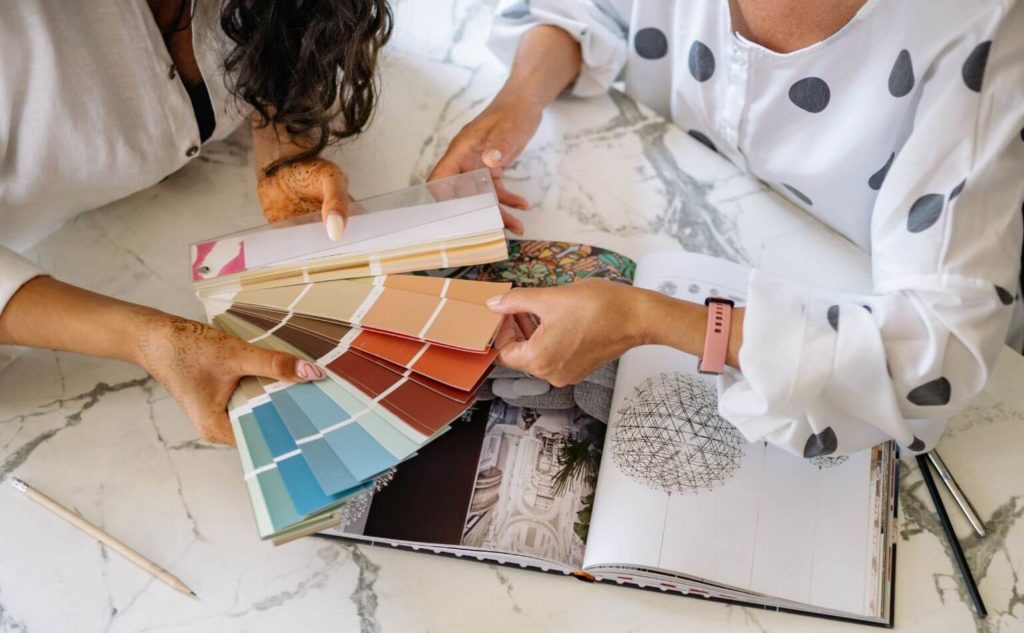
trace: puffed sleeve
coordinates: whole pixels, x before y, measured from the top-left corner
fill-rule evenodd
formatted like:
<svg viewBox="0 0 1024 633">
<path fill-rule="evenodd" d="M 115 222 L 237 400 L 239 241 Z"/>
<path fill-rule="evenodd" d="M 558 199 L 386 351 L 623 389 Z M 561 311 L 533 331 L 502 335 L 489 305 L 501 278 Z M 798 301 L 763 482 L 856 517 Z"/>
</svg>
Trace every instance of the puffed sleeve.
<svg viewBox="0 0 1024 633">
<path fill-rule="evenodd" d="M 933 446 L 950 417 L 963 409 L 983 388 L 1004 342 L 1017 300 L 1021 260 L 1024 145 L 1024 37 L 1024 11 L 1018 6 L 988 26 L 975 29 L 943 54 L 923 90 L 912 134 L 893 160 L 876 199 L 871 223 L 873 294 L 863 296 L 828 292 L 792 284 L 755 270 L 751 275 L 740 356 L 741 374 L 722 376 L 719 411 L 751 440 L 766 440 L 806 457 L 854 452 L 890 438 L 916 452 Z"/>
<path fill-rule="evenodd" d="M 622 72 L 627 56 L 628 21 L 634 0 L 502 0 L 497 9 L 490 36 L 489 46 L 499 59 L 509 67 L 512 63 L 520 38 L 531 28 L 538 25 L 554 25 L 564 30 L 581 44 L 582 64 L 579 75 L 570 92 L 576 96 L 585 97 L 603 94 Z"/>
<path fill-rule="evenodd" d="M 0 245 L 0 315 L 12 297 L 26 282 L 38 276 L 45 274 L 29 261 L 23 257 Z"/>
</svg>

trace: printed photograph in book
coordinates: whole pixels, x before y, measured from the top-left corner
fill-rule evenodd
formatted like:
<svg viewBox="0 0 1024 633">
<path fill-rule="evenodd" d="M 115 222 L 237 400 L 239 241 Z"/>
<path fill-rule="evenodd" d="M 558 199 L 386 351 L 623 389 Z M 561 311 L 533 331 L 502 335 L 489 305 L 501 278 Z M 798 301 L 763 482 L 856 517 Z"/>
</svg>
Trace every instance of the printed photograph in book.
<svg viewBox="0 0 1024 633">
<path fill-rule="evenodd" d="M 615 252 L 595 246 L 568 242 L 554 241 L 510 240 L 508 246 L 509 256 L 506 260 L 487 264 L 428 271 L 423 274 L 493 282 L 506 281 L 520 287 L 535 287 L 561 285 L 593 277 L 626 283 L 631 283 L 637 266 L 633 260 Z"/>
<path fill-rule="evenodd" d="M 576 409 L 543 410 L 512 407 L 499 400 L 480 403 L 442 436 L 400 466 L 388 487 L 375 493 L 364 521 L 334 532 L 394 542 L 411 542 L 447 546 L 462 551 L 487 551 L 504 558 L 511 556 L 535 562 L 543 561 L 568 569 L 578 569 L 582 564 L 588 535 L 606 425 Z"/>
<path fill-rule="evenodd" d="M 474 487 L 461 545 L 469 547 L 526 555 L 559 562 L 578 568 L 582 565 L 606 425 L 576 409 L 544 410 L 512 407 L 496 399 L 490 410 Z"/>
</svg>

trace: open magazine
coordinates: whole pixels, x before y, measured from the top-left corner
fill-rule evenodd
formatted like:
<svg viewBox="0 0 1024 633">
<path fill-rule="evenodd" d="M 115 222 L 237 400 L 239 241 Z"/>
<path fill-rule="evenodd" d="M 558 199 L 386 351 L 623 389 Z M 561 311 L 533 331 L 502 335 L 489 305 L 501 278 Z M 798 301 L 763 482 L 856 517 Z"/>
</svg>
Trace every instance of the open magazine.
<svg viewBox="0 0 1024 633">
<path fill-rule="evenodd" d="M 619 361 L 607 425 L 575 407 L 557 410 L 511 406 L 502 401 L 482 402 L 450 431 L 400 467 L 390 485 L 375 495 L 366 514 L 356 523 L 327 532 L 332 536 L 571 574 L 580 578 L 891 627 L 894 556 L 896 450 L 892 442 L 849 456 L 800 459 L 763 442 L 751 443 L 718 414 L 715 380 L 697 373 L 695 357 L 664 346 L 644 346 L 629 351 Z M 709 295 L 725 296 L 742 304 L 748 270 L 723 260 L 685 253 L 654 253 L 636 263 L 634 285 L 700 303 Z M 528 266 L 551 267 L 543 258 L 533 258 Z"/>
</svg>

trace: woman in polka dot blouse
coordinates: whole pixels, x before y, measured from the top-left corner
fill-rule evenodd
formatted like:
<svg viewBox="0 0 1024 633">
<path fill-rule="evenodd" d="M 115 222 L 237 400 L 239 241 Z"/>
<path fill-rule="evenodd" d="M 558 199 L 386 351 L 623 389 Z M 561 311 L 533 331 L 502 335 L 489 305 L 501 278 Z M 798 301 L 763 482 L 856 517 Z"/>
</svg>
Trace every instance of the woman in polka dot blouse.
<svg viewBox="0 0 1024 633">
<path fill-rule="evenodd" d="M 823 4 L 807 0 L 506 0 L 499 5 L 490 44 L 511 67 L 509 79 L 489 107 L 456 137 L 434 172 L 438 177 L 487 164 L 497 176 L 517 156 L 539 125 L 541 110 L 565 89 L 580 98 L 600 94 L 621 79 L 628 94 L 665 115 L 697 140 L 743 168 L 871 254 L 875 293 L 862 296 L 806 287 L 754 270 L 750 276 L 747 307 L 736 312 L 726 361 L 735 369 L 722 376 L 719 410 L 752 441 L 766 440 L 806 457 L 854 452 L 890 438 L 917 452 L 935 444 L 947 420 L 981 391 L 1005 339 L 1020 347 L 1024 321 L 1019 299 L 1024 181 L 1024 3 L 1013 0 L 844 0 Z M 559 384 L 573 383 L 635 344 L 660 342 L 699 356 L 704 347 L 705 306 L 602 282 L 549 289 L 513 291 L 493 303 L 497 312 L 539 314 L 542 325 L 523 340 L 502 341 L 501 361 Z M 523 208 L 525 200 L 500 187 L 503 202 Z"/>
</svg>

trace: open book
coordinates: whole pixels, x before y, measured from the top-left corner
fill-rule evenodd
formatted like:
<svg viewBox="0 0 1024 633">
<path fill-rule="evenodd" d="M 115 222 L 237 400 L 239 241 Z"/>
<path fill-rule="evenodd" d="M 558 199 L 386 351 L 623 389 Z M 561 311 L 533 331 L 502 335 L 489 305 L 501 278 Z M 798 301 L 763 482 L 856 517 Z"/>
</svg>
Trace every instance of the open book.
<svg viewBox="0 0 1024 633">
<path fill-rule="evenodd" d="M 893 589 L 896 449 L 890 442 L 854 455 L 802 460 L 763 442 L 751 443 L 718 414 L 714 380 L 696 372 L 696 358 L 665 346 L 645 346 L 628 351 L 619 362 L 607 426 L 576 408 L 549 410 L 511 406 L 500 400 L 480 403 L 445 435 L 398 468 L 391 485 L 374 495 L 367 513 L 356 523 L 326 532 L 333 536 L 575 575 L 580 578 L 834 618 L 891 626 Z M 747 269 L 721 260 L 684 253 L 656 253 L 637 263 L 635 285 L 696 302 L 715 294 L 743 303 Z"/>
</svg>

